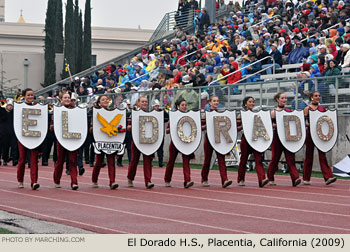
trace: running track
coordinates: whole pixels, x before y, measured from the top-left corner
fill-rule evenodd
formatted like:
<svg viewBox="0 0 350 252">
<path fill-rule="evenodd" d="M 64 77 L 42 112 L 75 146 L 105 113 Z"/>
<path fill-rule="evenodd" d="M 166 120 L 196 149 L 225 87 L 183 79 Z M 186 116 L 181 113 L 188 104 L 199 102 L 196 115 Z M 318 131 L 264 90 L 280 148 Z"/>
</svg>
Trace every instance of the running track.
<svg viewBox="0 0 350 252">
<path fill-rule="evenodd" d="M 278 185 L 273 187 L 268 185 L 264 188 L 258 188 L 256 173 L 246 174 L 246 187 L 238 187 L 236 183 L 237 172 L 228 172 L 229 178 L 234 181 L 233 186 L 222 189 L 218 171 L 211 171 L 209 175 L 210 188 L 200 187 L 200 170 L 192 169 L 192 180 L 196 183 L 191 189 L 183 189 L 183 170 L 175 167 L 171 189 L 164 187 L 164 168 L 154 167 L 152 181 L 156 186 L 152 189 L 144 189 L 143 170 L 139 165 L 134 188 L 127 188 L 127 168 L 125 164 L 123 168 L 117 167 L 117 182 L 120 187 L 116 190 L 109 190 L 107 168 L 102 168 L 99 180 L 100 188 L 91 188 L 91 181 L 92 168 L 87 168 L 85 174 L 78 178 L 79 184 L 79 191 L 70 190 L 70 177 L 64 174 L 61 181 L 62 189 L 53 189 L 53 164 L 47 167 L 39 167 L 39 182 L 41 186 L 38 191 L 31 191 L 30 186 L 29 169 L 26 168 L 25 183 L 25 189 L 17 189 L 16 168 L 11 166 L 0 166 L 0 209 L 6 211 L 36 218 L 68 225 L 100 233 L 142 233 L 146 234 L 165 233 L 193 233 L 197 234 L 226 233 L 240 234 L 257 233 L 284 233 L 289 234 L 312 233 L 350 233 L 350 180 L 339 180 L 333 185 L 325 186 L 323 179 L 317 178 L 312 178 L 312 186 L 291 187 L 290 176 L 277 176 L 276 181 Z"/>
</svg>

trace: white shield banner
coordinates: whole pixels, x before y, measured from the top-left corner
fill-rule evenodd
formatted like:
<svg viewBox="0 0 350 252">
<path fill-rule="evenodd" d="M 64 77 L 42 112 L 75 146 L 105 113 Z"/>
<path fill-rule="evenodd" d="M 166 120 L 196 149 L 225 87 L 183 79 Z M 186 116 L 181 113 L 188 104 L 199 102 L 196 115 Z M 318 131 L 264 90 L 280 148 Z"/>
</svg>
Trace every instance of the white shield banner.
<svg viewBox="0 0 350 252">
<path fill-rule="evenodd" d="M 226 110 L 223 112 L 215 112 L 217 111 L 206 112 L 206 126 L 208 139 L 214 150 L 223 155 L 229 153 L 234 147 L 236 143 L 237 137 L 237 132 L 236 115 L 235 111 L 230 111 Z"/>
<path fill-rule="evenodd" d="M 126 125 L 126 110 L 119 110 L 117 109 L 110 111 L 103 108 L 99 109 L 93 107 L 93 134 L 95 142 L 94 144 L 96 149 L 100 152 L 102 151 L 107 154 L 111 154 L 116 152 L 118 154 L 122 154 L 124 150 L 124 144 Z"/>
<path fill-rule="evenodd" d="M 185 113 L 179 111 L 170 111 L 169 115 L 170 125 L 170 136 L 173 143 L 177 150 L 186 155 L 189 155 L 195 152 L 198 148 L 200 144 L 201 140 L 202 133 L 201 126 L 201 120 L 200 111 L 189 111 Z"/>
<path fill-rule="evenodd" d="M 259 152 L 265 152 L 270 146 L 272 142 L 273 138 L 273 131 L 270 111 L 262 111 L 257 112 L 247 111 L 241 111 L 242 127 L 243 125 L 244 134 L 247 141 L 252 148 Z"/>
<path fill-rule="evenodd" d="M 42 144 L 47 134 L 48 128 L 48 106 L 39 104 L 33 105 L 28 105 L 24 103 L 14 103 L 14 128 L 15 134 L 19 142 L 24 146 L 29 149 L 34 149 Z"/>
<path fill-rule="evenodd" d="M 276 115 L 277 133 L 280 140 L 283 146 L 290 152 L 295 153 L 299 151 L 303 146 L 305 142 L 306 136 L 305 121 L 304 112 L 302 111 L 295 110 L 292 112 L 287 112 L 284 110 L 279 111 L 275 111 Z"/>
<path fill-rule="evenodd" d="M 336 110 L 327 110 L 326 112 L 322 112 L 318 111 L 309 111 L 310 129 L 311 137 L 316 147 L 323 152 L 328 152 L 333 148 L 336 143 L 338 135 L 337 112 Z"/>
<path fill-rule="evenodd" d="M 135 145 L 139 151 L 146 155 L 150 155 L 156 152 L 159 148 L 163 140 L 164 136 L 164 111 L 158 111 L 146 112 L 141 110 L 137 111 L 133 110 L 132 113 L 132 137 Z"/>
<path fill-rule="evenodd" d="M 73 109 L 70 109 L 63 106 L 54 106 L 54 131 L 57 139 L 62 146 L 66 149 L 70 151 L 74 151 L 80 148 L 84 143 L 87 136 L 88 129 L 87 112 L 87 108 L 81 108 L 77 107 Z"/>
</svg>

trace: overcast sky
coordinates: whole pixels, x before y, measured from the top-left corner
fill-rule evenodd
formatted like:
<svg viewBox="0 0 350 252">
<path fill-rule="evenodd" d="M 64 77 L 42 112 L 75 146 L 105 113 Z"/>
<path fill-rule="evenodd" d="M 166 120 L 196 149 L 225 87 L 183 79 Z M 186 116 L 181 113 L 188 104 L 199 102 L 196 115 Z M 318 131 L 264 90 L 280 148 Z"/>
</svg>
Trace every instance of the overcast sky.
<svg viewBox="0 0 350 252">
<path fill-rule="evenodd" d="M 178 0 L 91 0 L 92 14 L 92 25 L 95 26 L 109 27 L 126 28 L 138 28 L 138 25 L 145 29 L 155 29 L 165 14 L 166 13 L 177 9 Z M 39 23 L 43 24 L 45 21 L 46 10 L 48 0 L 5 0 L 5 22 L 17 22 L 20 15 L 20 10 L 23 9 L 23 17 L 27 23 Z M 79 0 L 79 6 L 84 12 L 85 0 Z"/>
<path fill-rule="evenodd" d="M 176 10 L 178 5 L 178 0 L 91 0 L 92 14 L 92 26 L 112 27 L 123 28 L 138 28 L 139 24 L 144 29 L 155 29 L 166 13 Z M 20 15 L 20 10 L 23 9 L 23 17 L 27 23 L 39 23 L 44 24 L 48 0 L 5 0 L 5 22 L 17 22 Z M 85 0 L 79 0 L 79 6 L 84 12 Z M 206 0 L 202 0 L 203 7 Z M 229 2 L 229 0 L 225 0 L 225 4 Z"/>
</svg>

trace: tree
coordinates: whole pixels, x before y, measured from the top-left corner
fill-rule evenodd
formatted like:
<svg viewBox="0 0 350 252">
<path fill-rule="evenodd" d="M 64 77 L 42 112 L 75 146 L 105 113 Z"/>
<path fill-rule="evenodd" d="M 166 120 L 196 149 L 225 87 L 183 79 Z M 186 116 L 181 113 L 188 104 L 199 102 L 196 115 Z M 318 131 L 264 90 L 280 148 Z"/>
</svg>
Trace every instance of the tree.
<svg viewBox="0 0 350 252">
<path fill-rule="evenodd" d="M 78 61 L 77 63 L 78 55 L 78 50 L 79 52 L 78 46 L 79 32 L 79 0 L 75 0 L 74 11 L 74 33 L 75 39 L 74 43 L 75 49 L 75 63 L 74 61 L 75 67 L 75 73 L 79 72 L 78 67 Z"/>
<path fill-rule="evenodd" d="M 81 9 L 80 11 L 77 28 L 76 36 L 76 72 L 81 72 L 82 70 L 82 59 L 83 41 L 83 37 L 82 18 L 82 14 Z"/>
<path fill-rule="evenodd" d="M 56 25 L 55 32 L 56 36 L 55 41 L 55 52 L 58 53 L 63 53 L 64 44 L 63 35 L 63 19 L 62 4 L 62 0 L 54 0 L 57 1 L 56 10 Z"/>
<path fill-rule="evenodd" d="M 73 74 L 76 72 L 75 67 L 75 46 L 74 21 L 73 4 L 73 0 L 67 0 L 66 8 L 65 29 L 64 34 L 65 32 L 64 49 L 64 53 L 65 63 L 69 64 L 71 73 Z M 63 78 L 65 78 L 69 76 L 67 71 L 65 71 L 65 65 L 63 70 L 62 77 Z"/>
<path fill-rule="evenodd" d="M 91 67 L 91 4 L 91 0 L 86 0 L 85 4 L 84 23 L 83 45 L 82 60 L 82 71 Z"/>
<path fill-rule="evenodd" d="M 56 75 L 55 52 L 55 28 L 56 20 L 55 16 L 56 12 L 56 4 L 55 0 L 48 0 L 48 4 L 46 13 L 45 26 L 45 46 L 44 44 L 45 50 L 44 48 L 45 54 L 45 71 L 44 82 L 43 86 L 45 87 L 50 85 L 51 84 L 56 82 Z"/>
</svg>

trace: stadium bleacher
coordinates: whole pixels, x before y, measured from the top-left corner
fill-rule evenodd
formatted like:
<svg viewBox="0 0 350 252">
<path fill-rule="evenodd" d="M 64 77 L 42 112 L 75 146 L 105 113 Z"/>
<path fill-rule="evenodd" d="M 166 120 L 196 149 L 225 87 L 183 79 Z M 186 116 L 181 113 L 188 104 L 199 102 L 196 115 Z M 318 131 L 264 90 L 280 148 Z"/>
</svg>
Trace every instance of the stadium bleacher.
<svg viewBox="0 0 350 252">
<path fill-rule="evenodd" d="M 72 83 L 57 85 L 50 90 L 45 89 L 46 97 L 55 98 L 64 89 L 78 94 L 81 102 L 94 102 L 90 98 L 98 94 L 106 93 L 113 97 L 113 106 L 119 106 L 128 98 L 134 97 L 136 88 L 138 94 L 146 92 L 150 99 L 159 99 L 162 106 L 170 108 L 177 93 L 187 87 L 199 95 L 192 97 L 198 101 L 198 109 L 203 109 L 209 96 L 214 93 L 220 96 L 223 103 L 231 108 L 238 107 L 245 94 L 256 98 L 261 106 L 273 106 L 272 97 L 278 91 L 285 91 L 290 99 L 298 99 L 298 89 L 293 90 L 292 86 L 298 87 L 304 79 L 297 76 L 302 63 L 306 62 L 315 67 L 308 70 L 312 83 L 316 82 L 315 77 L 330 78 L 330 81 L 316 80 L 326 84 L 327 94 L 329 93 L 337 99 L 333 104 L 343 104 L 347 107 L 350 94 L 348 78 L 346 76 L 349 72 L 348 68 L 341 69 L 339 78 L 330 77 L 333 72 L 329 65 L 329 59 L 336 59 L 337 67 L 350 66 L 350 1 L 313 0 L 309 1 L 274 0 L 276 1 L 247 0 L 242 7 L 231 1 L 223 6 L 218 6 L 217 10 L 221 11 L 215 24 L 206 23 L 206 11 L 194 9 L 193 1 L 183 3 L 175 13 L 179 24 L 173 22 L 174 34 L 149 44 L 134 54 L 130 61 L 122 64 L 109 64 L 91 74 L 81 73 L 73 77 L 79 76 Z M 273 68 L 273 74 L 268 74 L 264 71 Z M 330 50 L 330 45 L 335 45 L 336 52 Z M 240 69 L 235 69 L 234 62 L 238 63 Z M 84 92 L 79 91 L 79 87 L 83 87 Z M 321 50 L 326 45 L 326 52 Z M 254 55 L 256 60 L 250 60 Z M 248 85 L 249 81 L 256 83 Z M 323 65 L 324 58 L 328 59 Z M 261 67 L 269 65 L 265 69 Z"/>
</svg>

